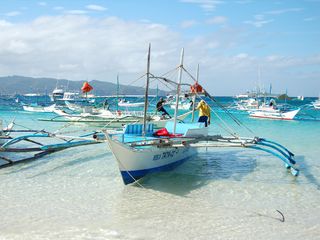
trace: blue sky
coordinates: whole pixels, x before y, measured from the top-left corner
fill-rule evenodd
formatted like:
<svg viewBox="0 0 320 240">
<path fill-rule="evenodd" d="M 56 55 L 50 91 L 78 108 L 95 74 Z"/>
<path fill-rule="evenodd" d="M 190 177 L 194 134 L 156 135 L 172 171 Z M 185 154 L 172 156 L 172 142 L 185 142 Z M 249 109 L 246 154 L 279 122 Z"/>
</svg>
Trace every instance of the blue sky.
<svg viewBox="0 0 320 240">
<path fill-rule="evenodd" d="M 197 64 L 200 63 L 200 80 L 207 89 L 215 95 L 232 95 L 254 89 L 258 85 L 267 88 L 271 83 L 275 92 L 284 92 L 287 88 L 290 95 L 318 96 L 320 88 L 320 0 L 181 0 L 135 1 L 129 0 L 107 1 L 98 0 L 54 1 L 11 0 L 1 2 L 0 11 L 0 76 L 13 75 L 21 75 L 37 77 L 50 77 L 67 78 L 73 80 L 96 79 L 114 82 L 118 72 L 122 83 L 129 83 L 145 71 L 145 57 L 148 43 L 152 43 L 152 71 L 159 74 L 175 67 L 179 60 L 180 48 L 185 47 L 185 64 L 188 69 L 194 72 Z M 261 76 L 258 80 L 258 69 L 260 69 Z"/>
</svg>

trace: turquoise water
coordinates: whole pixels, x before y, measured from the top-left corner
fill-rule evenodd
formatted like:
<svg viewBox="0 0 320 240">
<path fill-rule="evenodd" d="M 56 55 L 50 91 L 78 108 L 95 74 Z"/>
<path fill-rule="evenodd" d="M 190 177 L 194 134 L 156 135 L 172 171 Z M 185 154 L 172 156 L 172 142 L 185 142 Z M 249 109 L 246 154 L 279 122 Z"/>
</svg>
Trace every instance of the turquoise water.
<svg viewBox="0 0 320 240">
<path fill-rule="evenodd" d="M 280 160 L 266 153 L 245 149 L 216 149 L 200 150 L 198 155 L 172 171 L 150 175 L 141 182 L 143 187 L 134 185 L 128 186 L 123 185 L 116 163 L 106 144 L 79 147 L 52 154 L 35 161 L 0 170 L 0 217 L 0 239 L 290 239 L 320 239 L 320 162 L 319 158 L 320 122 L 310 120 L 320 117 L 320 112 L 309 108 L 303 111 L 300 117 L 307 120 L 283 121 L 252 119 L 242 113 L 235 114 L 252 132 L 238 126 L 227 119 L 225 114 L 219 113 L 223 120 L 231 124 L 234 130 L 244 136 L 258 136 L 272 139 L 286 146 L 295 153 L 301 174 L 296 178 L 289 174 Z M 40 122 L 36 118 L 53 116 L 53 114 L 37 113 L 27 113 L 16 107 L 7 105 L 0 108 L 0 118 L 7 122 L 16 117 L 16 123 L 27 127 L 54 131 L 65 124 Z M 76 129 L 79 133 L 95 129 L 95 126 L 77 125 L 62 130 L 72 132 Z M 217 117 L 213 117 L 210 132 L 225 134 L 219 127 Z M 277 209 L 285 216 L 285 222 L 280 222 L 282 218 Z M 223 99 L 223 104 L 227 105 L 232 101 Z"/>
</svg>

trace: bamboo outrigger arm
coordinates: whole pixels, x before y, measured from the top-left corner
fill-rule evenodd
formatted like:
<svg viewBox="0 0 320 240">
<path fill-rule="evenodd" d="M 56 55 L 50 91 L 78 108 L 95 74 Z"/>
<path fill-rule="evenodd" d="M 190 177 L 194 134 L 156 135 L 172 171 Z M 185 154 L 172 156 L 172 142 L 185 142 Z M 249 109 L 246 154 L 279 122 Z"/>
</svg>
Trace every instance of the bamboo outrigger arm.
<svg viewBox="0 0 320 240">
<path fill-rule="evenodd" d="M 33 132 L 35 133 L 16 137 L 12 137 L 0 146 L 0 153 L 8 153 L 12 152 L 19 153 L 28 153 L 37 152 L 30 157 L 23 158 L 18 160 L 14 160 L 10 159 L 6 156 L 0 155 L 0 159 L 6 162 L 0 166 L 0 168 L 8 167 L 19 163 L 31 161 L 39 158 L 45 155 L 49 154 L 69 148 L 74 147 L 92 144 L 101 143 L 101 136 L 96 132 L 91 133 L 76 137 L 74 136 L 64 136 L 42 131 L 39 132 L 31 130 L 27 132 Z M 64 142 L 49 144 L 43 144 L 33 140 L 35 138 L 54 138 L 62 140 Z M 38 146 L 34 147 L 12 147 L 21 142 L 23 142 L 24 140 Z"/>
</svg>

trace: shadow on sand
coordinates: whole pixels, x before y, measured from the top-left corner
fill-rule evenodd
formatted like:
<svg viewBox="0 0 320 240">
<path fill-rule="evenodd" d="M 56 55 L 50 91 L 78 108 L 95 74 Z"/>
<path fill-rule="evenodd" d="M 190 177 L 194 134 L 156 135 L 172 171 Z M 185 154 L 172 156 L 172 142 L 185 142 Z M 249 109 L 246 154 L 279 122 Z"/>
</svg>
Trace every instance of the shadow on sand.
<svg viewBox="0 0 320 240">
<path fill-rule="evenodd" d="M 306 178 L 309 183 L 315 186 L 316 186 L 317 190 L 320 190 L 320 183 L 319 179 L 316 178 L 311 172 L 311 167 L 307 162 L 304 156 L 296 156 L 297 163 L 299 164 L 300 168 L 300 175 L 302 175 Z"/>
</svg>

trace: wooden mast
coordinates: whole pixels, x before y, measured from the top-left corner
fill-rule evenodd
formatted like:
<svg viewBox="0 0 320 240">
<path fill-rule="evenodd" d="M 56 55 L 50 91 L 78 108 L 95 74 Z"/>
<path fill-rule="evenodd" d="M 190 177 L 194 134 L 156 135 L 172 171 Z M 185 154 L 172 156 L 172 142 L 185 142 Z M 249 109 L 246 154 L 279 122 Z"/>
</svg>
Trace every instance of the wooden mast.
<svg viewBox="0 0 320 240">
<path fill-rule="evenodd" d="M 151 44 L 149 43 L 148 55 L 147 60 L 147 71 L 146 76 L 147 74 L 146 81 L 145 98 L 144 112 L 143 125 L 143 136 L 147 135 L 146 134 L 146 126 L 147 118 L 148 100 L 148 91 L 149 87 L 150 69 L 150 58 Z"/>
<path fill-rule="evenodd" d="M 192 110 L 192 122 L 194 121 L 195 109 L 195 104 L 196 96 L 197 92 L 196 91 L 192 97 L 192 103 L 193 101 Z M 199 63 L 197 66 L 196 79 L 196 83 L 198 83 L 199 79 Z"/>
<path fill-rule="evenodd" d="M 117 75 L 117 84 L 116 99 L 116 110 L 118 111 L 119 110 L 118 105 L 119 107 L 118 103 L 119 105 L 119 87 L 120 89 L 119 82 L 119 72 Z"/>
<path fill-rule="evenodd" d="M 181 51 L 180 62 L 179 71 L 178 76 L 177 85 L 176 100 L 174 116 L 174 123 L 173 134 L 177 133 L 176 132 L 176 127 L 178 111 L 179 97 L 180 92 L 180 88 L 182 76 L 183 59 L 184 55 L 184 49 L 183 47 Z"/>
</svg>

